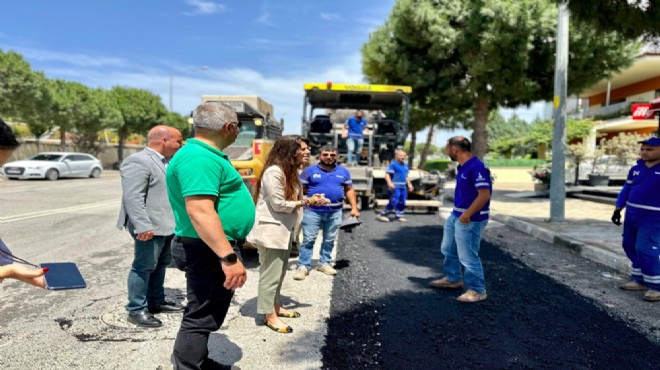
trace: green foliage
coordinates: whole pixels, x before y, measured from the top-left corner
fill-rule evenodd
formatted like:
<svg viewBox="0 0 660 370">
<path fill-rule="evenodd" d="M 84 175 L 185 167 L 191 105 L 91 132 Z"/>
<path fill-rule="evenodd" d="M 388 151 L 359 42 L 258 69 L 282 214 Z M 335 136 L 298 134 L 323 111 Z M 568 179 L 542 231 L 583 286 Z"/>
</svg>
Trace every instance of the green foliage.
<svg viewBox="0 0 660 370">
<path fill-rule="evenodd" d="M 422 106 L 437 110 L 440 117 L 465 117 L 465 110 L 473 106 L 474 154 L 482 158 L 486 151 L 486 125 L 489 110 L 498 106 L 513 107 L 539 100 L 550 100 L 553 92 L 555 58 L 555 34 L 557 11 L 553 3 L 546 0 L 481 0 L 398 0 L 387 22 L 372 33 L 370 39 L 363 47 L 363 72 L 371 82 L 408 84 L 413 87 L 414 100 Z M 575 93 L 630 64 L 639 46 L 612 33 L 599 33 L 581 24 L 575 24 L 570 33 L 569 94 Z"/>
<path fill-rule="evenodd" d="M 444 149 L 440 147 L 438 147 L 432 144 L 429 145 L 428 155 L 440 154 L 444 153 Z M 417 143 L 415 146 L 415 151 L 417 152 L 421 152 L 424 148 L 426 145 L 426 143 Z M 404 150 L 407 152 L 411 151 L 410 150 L 410 146 L 411 142 L 410 141 L 406 141 L 404 145 Z"/>
<path fill-rule="evenodd" d="M 539 159 L 525 159 L 519 158 L 517 159 L 488 159 L 485 163 L 490 167 L 531 167 L 538 166 L 549 162 L 547 160 Z"/>
<path fill-rule="evenodd" d="M 433 160 L 427 161 L 423 168 L 423 170 L 428 171 L 437 170 L 441 172 L 444 172 L 448 168 L 451 163 L 451 161 L 447 159 L 436 159 L 438 160 Z"/>
<path fill-rule="evenodd" d="M 32 117 L 36 112 L 40 104 L 47 98 L 47 94 L 45 84 L 46 80 L 42 73 L 32 71 L 30 65 L 24 60 L 22 56 L 12 51 L 6 52 L 0 51 L 0 116 L 8 116 L 25 121 Z"/>
<path fill-rule="evenodd" d="M 525 137 L 525 141 L 534 145 L 543 144 L 552 144 L 554 122 L 550 120 L 535 120 L 532 124 L 530 130 Z M 570 141 L 588 136 L 594 128 L 595 123 L 590 120 L 575 120 L 569 119 L 566 123 L 566 131 L 567 141 Z"/>
<path fill-rule="evenodd" d="M 584 22 L 594 27 L 597 32 L 618 32 L 629 37 L 634 38 L 642 36 L 650 37 L 655 36 L 660 36 L 660 24 L 657 19 L 660 19 L 660 2 L 652 0 L 610 0 L 606 1 L 598 0 L 581 0 L 568 2 L 568 7 L 571 13 L 572 19 Z M 558 5 L 565 0 L 554 0 Z"/>
</svg>

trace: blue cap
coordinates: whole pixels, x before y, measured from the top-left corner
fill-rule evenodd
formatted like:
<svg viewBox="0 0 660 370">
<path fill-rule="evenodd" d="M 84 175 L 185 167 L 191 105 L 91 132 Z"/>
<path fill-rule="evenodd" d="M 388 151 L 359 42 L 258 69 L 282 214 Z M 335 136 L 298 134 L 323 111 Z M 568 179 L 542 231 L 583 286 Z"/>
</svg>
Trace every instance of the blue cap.
<svg viewBox="0 0 660 370">
<path fill-rule="evenodd" d="M 647 145 L 655 147 L 656 146 L 660 146 L 660 137 L 651 137 L 649 138 L 639 142 L 638 143 Z"/>
</svg>

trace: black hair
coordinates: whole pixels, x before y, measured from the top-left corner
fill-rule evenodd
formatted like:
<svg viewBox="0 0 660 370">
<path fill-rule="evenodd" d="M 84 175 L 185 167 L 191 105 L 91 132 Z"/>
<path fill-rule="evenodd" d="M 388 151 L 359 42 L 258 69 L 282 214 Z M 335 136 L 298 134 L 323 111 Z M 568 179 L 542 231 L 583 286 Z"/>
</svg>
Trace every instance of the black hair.
<svg viewBox="0 0 660 370">
<path fill-rule="evenodd" d="M 0 149 L 12 149 L 20 146 L 14 134 L 9 126 L 0 118 Z"/>
<path fill-rule="evenodd" d="M 448 141 L 448 145 L 453 146 L 460 149 L 461 151 L 466 152 L 471 152 L 471 145 L 470 141 L 466 138 L 461 136 L 457 136 L 450 138 Z"/>
<path fill-rule="evenodd" d="M 331 144 L 325 144 L 319 149 L 319 153 L 325 151 L 332 151 L 336 152 L 337 150 L 335 146 Z"/>
</svg>

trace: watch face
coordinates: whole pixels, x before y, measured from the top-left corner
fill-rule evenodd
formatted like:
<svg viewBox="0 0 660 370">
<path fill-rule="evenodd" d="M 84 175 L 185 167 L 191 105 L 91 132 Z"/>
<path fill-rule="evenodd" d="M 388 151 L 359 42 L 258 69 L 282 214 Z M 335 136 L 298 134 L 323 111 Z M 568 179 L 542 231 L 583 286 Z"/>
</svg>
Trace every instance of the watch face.
<svg viewBox="0 0 660 370">
<path fill-rule="evenodd" d="M 235 263 L 237 260 L 237 256 L 235 253 L 231 253 L 222 258 L 220 259 L 222 260 L 229 263 Z"/>
</svg>

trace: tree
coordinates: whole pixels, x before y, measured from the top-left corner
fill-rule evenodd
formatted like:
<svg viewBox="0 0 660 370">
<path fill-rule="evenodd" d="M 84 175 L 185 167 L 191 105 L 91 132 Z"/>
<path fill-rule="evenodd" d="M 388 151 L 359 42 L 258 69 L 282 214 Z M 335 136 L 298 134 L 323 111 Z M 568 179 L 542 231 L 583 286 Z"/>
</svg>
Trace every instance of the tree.
<svg viewBox="0 0 660 370">
<path fill-rule="evenodd" d="M 523 138 L 524 142 L 538 147 L 538 158 L 545 158 L 545 150 L 549 147 L 552 142 L 553 134 L 553 122 L 549 120 L 543 120 L 537 119 L 532 124 L 529 131 Z M 578 139 L 584 138 L 590 135 L 594 127 L 594 122 L 590 120 L 575 120 L 569 119 L 566 124 L 566 134 L 568 142 Z"/>
<path fill-rule="evenodd" d="M 59 126 L 60 140 L 60 151 L 66 150 L 66 133 L 79 126 L 83 128 L 86 120 L 90 117 L 98 114 L 98 107 L 90 102 L 92 98 L 90 89 L 81 83 L 66 81 L 59 78 L 54 80 L 49 80 L 49 93 L 51 97 L 51 105 L 42 108 L 49 111 L 41 113 L 42 119 L 50 119 L 54 126 Z"/>
<path fill-rule="evenodd" d="M 524 141 L 524 137 L 530 129 L 530 125 L 515 114 L 506 120 L 500 115 L 498 111 L 491 111 L 487 126 L 488 139 L 488 147 L 489 151 L 497 153 L 509 159 L 516 154 L 523 155 L 527 148 Z"/>
<path fill-rule="evenodd" d="M 0 49 L 0 116 L 9 116 L 27 121 L 34 116 L 39 106 L 39 103 L 43 101 L 46 90 L 45 86 L 46 80 L 42 73 L 32 71 L 30 65 L 24 60 L 22 56 L 14 52 L 4 52 Z"/>
<path fill-rule="evenodd" d="M 122 124 L 122 118 L 121 113 L 117 107 L 116 103 L 108 91 L 101 89 L 88 90 L 85 103 L 86 109 L 82 110 L 80 114 L 82 115 L 76 123 L 76 131 L 75 144 L 83 150 L 92 154 L 97 155 L 103 151 L 105 145 L 98 141 L 99 132 L 107 128 L 118 127 Z"/>
<path fill-rule="evenodd" d="M 117 86 L 112 88 L 111 93 L 116 105 L 120 112 L 122 117 L 121 124 L 117 129 L 119 138 L 118 153 L 118 158 L 119 162 L 123 161 L 123 154 L 124 142 L 130 133 L 146 133 L 149 129 L 159 123 L 167 113 L 167 110 L 160 100 L 160 97 L 146 90 Z"/>
<path fill-rule="evenodd" d="M 472 107 L 474 119 L 473 147 L 475 156 L 483 157 L 486 152 L 487 139 L 486 124 L 490 110 L 499 106 L 513 107 L 539 100 L 551 100 L 553 89 L 556 15 L 557 11 L 553 2 L 545 0 L 521 0 L 517 1 L 497 0 L 398 0 L 387 22 L 373 33 L 367 45 L 363 46 L 363 69 L 366 75 L 375 77 L 400 76 L 403 70 L 411 75 L 405 78 L 412 83 L 413 89 L 421 89 L 444 115 L 459 112 L 469 103 Z M 569 93 L 575 93 L 630 64 L 639 46 L 611 33 L 598 33 L 588 27 L 573 26 L 570 42 Z M 368 65 L 369 60 L 375 60 L 380 70 Z"/>
<path fill-rule="evenodd" d="M 167 112 L 159 119 L 158 124 L 170 126 L 176 128 L 181 132 L 183 137 L 190 137 L 191 126 L 188 122 L 188 117 L 185 117 L 175 112 Z"/>
<path fill-rule="evenodd" d="M 593 25 L 597 30 L 605 32 L 617 32 L 628 37 L 633 38 L 642 36 L 651 37 L 655 37 L 660 36 L 660 2 L 652 0 L 610 0 L 606 1 L 598 0 L 580 0 L 578 1 L 569 1 L 568 6 L 572 18 Z M 558 4 L 564 0 L 554 0 Z"/>
</svg>

